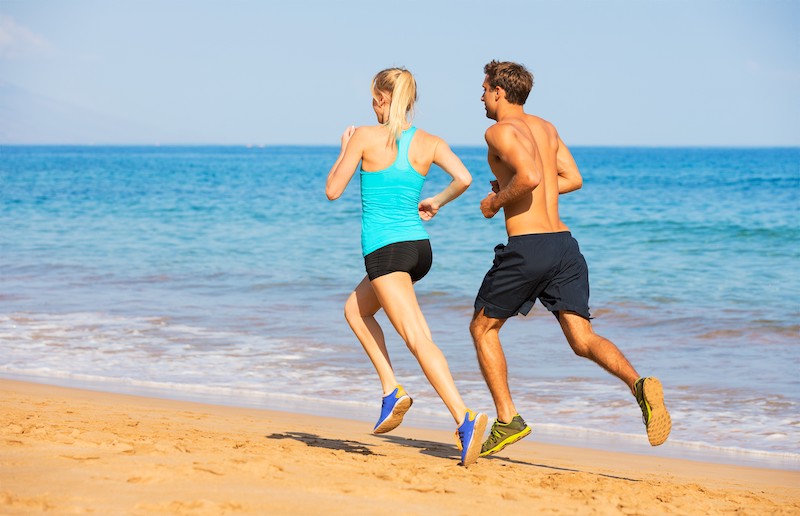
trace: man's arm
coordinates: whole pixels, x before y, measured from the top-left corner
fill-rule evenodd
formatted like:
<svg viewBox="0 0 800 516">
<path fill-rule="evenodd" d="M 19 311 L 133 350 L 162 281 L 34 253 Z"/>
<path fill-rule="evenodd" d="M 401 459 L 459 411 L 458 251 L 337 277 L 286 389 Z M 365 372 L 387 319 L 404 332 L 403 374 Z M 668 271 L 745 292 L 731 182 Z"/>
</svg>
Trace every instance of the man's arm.
<svg viewBox="0 0 800 516">
<path fill-rule="evenodd" d="M 537 165 L 535 158 L 537 150 L 533 145 L 530 151 L 519 141 L 514 128 L 501 124 L 495 124 L 486 131 L 486 139 L 489 149 L 489 153 L 494 155 L 512 171 L 512 177 L 508 184 L 497 193 L 491 192 L 481 203 L 481 209 L 485 217 L 492 218 L 500 209 L 526 195 L 540 184 L 542 177 L 541 167 Z"/>
<path fill-rule="evenodd" d="M 575 161 L 570 151 L 559 136 L 558 139 L 557 164 L 558 178 L 558 186 L 559 194 L 565 194 L 582 188 L 582 178 Z"/>
</svg>

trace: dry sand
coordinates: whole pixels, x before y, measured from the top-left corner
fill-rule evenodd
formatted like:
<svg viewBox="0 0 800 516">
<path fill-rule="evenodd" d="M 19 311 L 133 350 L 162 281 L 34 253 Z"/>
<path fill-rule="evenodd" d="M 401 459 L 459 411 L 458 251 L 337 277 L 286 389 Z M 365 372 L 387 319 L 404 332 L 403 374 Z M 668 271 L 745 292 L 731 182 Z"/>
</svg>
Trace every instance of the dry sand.
<svg viewBox="0 0 800 516">
<path fill-rule="evenodd" d="M 365 422 L 102 393 L 5 380 L 0 380 L 0 513 L 5 514 L 327 514 L 486 514 L 503 512 L 527 514 L 800 514 L 800 472 L 741 467 L 541 444 L 532 437 L 466 469 L 458 465 L 458 454 L 450 432 L 403 427 L 383 436 L 374 436 Z"/>
</svg>

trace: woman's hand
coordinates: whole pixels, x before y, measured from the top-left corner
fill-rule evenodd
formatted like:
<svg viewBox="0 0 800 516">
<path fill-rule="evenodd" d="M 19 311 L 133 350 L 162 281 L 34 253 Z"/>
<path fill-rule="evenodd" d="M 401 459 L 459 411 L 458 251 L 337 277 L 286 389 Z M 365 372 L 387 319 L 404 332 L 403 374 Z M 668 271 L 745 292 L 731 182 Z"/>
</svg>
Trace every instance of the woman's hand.
<svg viewBox="0 0 800 516">
<path fill-rule="evenodd" d="M 419 214 L 420 218 L 425 221 L 431 220 L 438 212 L 441 206 L 436 202 L 434 197 L 430 197 L 421 201 L 418 206 Z"/>
<path fill-rule="evenodd" d="M 341 143 L 342 149 L 346 148 L 348 142 L 355 132 L 356 129 L 355 126 L 350 126 L 345 129 L 345 130 L 341 138 Z"/>
</svg>

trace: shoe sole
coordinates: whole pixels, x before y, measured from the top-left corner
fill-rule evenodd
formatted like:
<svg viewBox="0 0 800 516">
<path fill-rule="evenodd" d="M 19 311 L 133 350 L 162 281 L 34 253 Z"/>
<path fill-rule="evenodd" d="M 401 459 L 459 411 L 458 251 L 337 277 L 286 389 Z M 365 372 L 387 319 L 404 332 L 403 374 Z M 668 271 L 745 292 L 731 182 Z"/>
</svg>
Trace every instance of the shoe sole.
<svg viewBox="0 0 800 516">
<path fill-rule="evenodd" d="M 508 437 L 493 448 L 479 454 L 482 457 L 492 455 L 502 450 L 506 447 L 517 442 L 531 433 L 531 427 L 527 426 L 523 431 L 512 435 Z"/>
<path fill-rule="evenodd" d="M 475 462 L 479 458 L 484 433 L 488 422 L 488 415 L 481 413 L 479 413 L 476 418 L 472 438 L 465 455 L 462 460 L 462 466 L 468 466 Z"/>
<path fill-rule="evenodd" d="M 660 381 L 656 378 L 647 378 L 644 382 L 642 389 L 644 398 L 650 408 L 650 420 L 646 426 L 649 443 L 653 446 L 657 446 L 663 444 L 667 439 L 671 431 L 671 418 L 664 404 L 663 387 Z"/>
<path fill-rule="evenodd" d="M 398 401 L 395 405 L 390 416 L 377 427 L 373 431 L 374 434 L 380 434 L 389 432 L 397 427 L 401 424 L 405 414 L 412 405 L 413 401 L 410 397 L 406 396 Z"/>
</svg>

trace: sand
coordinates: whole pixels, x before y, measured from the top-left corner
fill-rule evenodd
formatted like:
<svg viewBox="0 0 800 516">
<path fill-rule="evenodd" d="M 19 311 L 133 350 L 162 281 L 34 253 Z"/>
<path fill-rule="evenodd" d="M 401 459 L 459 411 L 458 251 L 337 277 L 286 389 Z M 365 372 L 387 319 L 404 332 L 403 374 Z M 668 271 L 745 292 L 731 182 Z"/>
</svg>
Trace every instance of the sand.
<svg viewBox="0 0 800 516">
<path fill-rule="evenodd" d="M 534 436 L 467 468 L 461 467 L 451 432 L 404 427 L 382 436 L 372 435 L 370 425 L 357 421 L 104 393 L 0 379 L 0 514 L 369 514 L 392 515 L 511 513 L 527 514 L 800 514 L 800 472 L 733 466 L 641 455 L 616 453 L 538 443 Z"/>
</svg>

